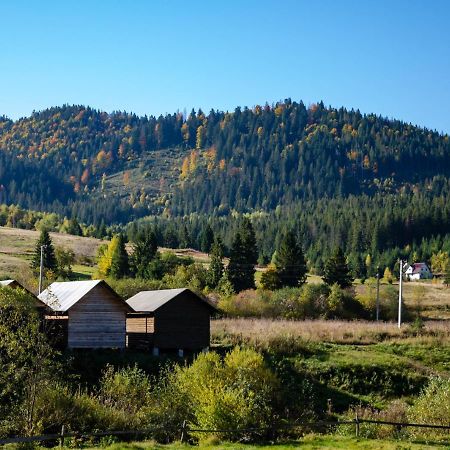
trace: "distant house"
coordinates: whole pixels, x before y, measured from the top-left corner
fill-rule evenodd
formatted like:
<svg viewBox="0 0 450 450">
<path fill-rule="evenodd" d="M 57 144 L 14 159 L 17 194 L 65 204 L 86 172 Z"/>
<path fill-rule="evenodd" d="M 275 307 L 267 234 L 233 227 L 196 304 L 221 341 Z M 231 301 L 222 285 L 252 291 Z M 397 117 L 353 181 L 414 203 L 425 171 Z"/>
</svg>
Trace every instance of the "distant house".
<svg viewBox="0 0 450 450">
<path fill-rule="evenodd" d="M 42 312 L 46 309 L 46 305 L 40 300 L 32 293 L 18 282 L 15 280 L 9 279 L 11 280 L 0 280 L 0 287 L 8 287 L 14 289 L 22 289 L 25 291 L 36 300 L 35 303 L 36 308 L 38 308 L 38 311 Z"/>
<path fill-rule="evenodd" d="M 185 350 L 192 351 L 198 351 L 208 348 L 210 344 L 210 315 L 215 312 L 215 307 L 207 300 L 197 295 L 188 289 L 168 289 L 166 290 L 145 291 L 139 293 L 127 300 L 128 305 L 135 311 L 127 315 L 127 332 L 128 346 L 132 348 L 153 349 L 153 353 L 157 355 L 161 351 L 177 351 L 181 356 Z"/>
<path fill-rule="evenodd" d="M 406 278 L 410 280 L 410 281 L 424 279 L 430 279 L 434 276 L 433 275 L 427 264 L 422 262 L 423 263 L 414 263 L 410 265 L 407 269 L 405 273 Z"/>
<path fill-rule="evenodd" d="M 58 320 L 61 328 L 65 335 L 66 344 L 68 348 L 126 348 L 126 315 L 131 309 L 117 293 L 103 280 L 57 282 L 53 283 L 37 297 L 49 307 L 54 314 L 47 316 L 47 320 Z"/>
</svg>

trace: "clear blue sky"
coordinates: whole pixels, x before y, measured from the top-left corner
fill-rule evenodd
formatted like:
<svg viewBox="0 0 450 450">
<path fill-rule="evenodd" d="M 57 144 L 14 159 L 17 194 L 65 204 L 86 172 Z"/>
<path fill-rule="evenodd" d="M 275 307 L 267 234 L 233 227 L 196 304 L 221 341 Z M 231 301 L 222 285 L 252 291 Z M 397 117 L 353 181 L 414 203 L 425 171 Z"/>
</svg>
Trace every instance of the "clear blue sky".
<svg viewBox="0 0 450 450">
<path fill-rule="evenodd" d="M 231 110 L 236 106 L 252 106 L 289 97 L 309 103 L 321 100 L 327 105 L 358 108 L 363 112 L 373 112 L 450 133 L 450 0 L 357 0 L 353 1 L 249 0 L 204 1 L 148 0 L 33 1 L 5 0 L 0 3 L 0 113 L 13 118 L 29 115 L 32 111 L 66 103 L 89 105 L 106 111 L 123 110 L 156 115 L 192 108 Z"/>
</svg>

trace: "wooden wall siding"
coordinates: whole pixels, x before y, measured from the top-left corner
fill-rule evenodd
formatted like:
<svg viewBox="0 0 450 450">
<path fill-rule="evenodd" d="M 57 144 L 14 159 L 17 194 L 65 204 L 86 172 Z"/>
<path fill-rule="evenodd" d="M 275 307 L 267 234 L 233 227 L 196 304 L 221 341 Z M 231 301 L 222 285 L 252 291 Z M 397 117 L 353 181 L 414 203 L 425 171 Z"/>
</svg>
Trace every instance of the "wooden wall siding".
<svg viewBox="0 0 450 450">
<path fill-rule="evenodd" d="M 154 333 L 154 317 L 144 317 L 146 316 L 139 317 L 127 316 L 127 333 Z"/>
<path fill-rule="evenodd" d="M 184 292 L 155 311 L 155 323 L 154 346 L 163 349 L 175 349 L 200 350 L 210 345 L 210 322 L 211 308 L 192 293 L 188 292 Z"/>
<path fill-rule="evenodd" d="M 134 348 L 138 349 L 147 350 L 153 347 L 154 318 L 147 315 L 138 316 L 128 315 L 127 318 L 127 323 L 126 327 L 127 331 L 127 346 L 130 348 Z"/>
<path fill-rule="evenodd" d="M 99 284 L 69 310 L 68 339 L 68 348 L 125 348 L 126 344 L 126 306 L 107 288 Z"/>
</svg>

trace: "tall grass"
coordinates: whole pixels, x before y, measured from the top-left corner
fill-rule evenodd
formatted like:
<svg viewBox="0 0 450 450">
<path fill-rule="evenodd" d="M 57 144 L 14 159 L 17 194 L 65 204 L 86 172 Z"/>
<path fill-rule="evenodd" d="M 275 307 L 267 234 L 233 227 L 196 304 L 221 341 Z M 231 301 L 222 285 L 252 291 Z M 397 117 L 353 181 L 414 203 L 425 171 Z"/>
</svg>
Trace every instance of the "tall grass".
<svg viewBox="0 0 450 450">
<path fill-rule="evenodd" d="M 400 330 L 395 323 L 383 322 L 328 320 L 306 320 L 302 321 L 288 320 L 258 319 L 240 318 L 227 318 L 212 321 L 211 328 L 213 344 L 231 345 L 247 344 L 262 348 L 267 347 L 273 340 L 281 340 L 311 342 L 324 342 L 354 344 L 369 344 L 387 341 L 413 341 L 417 343 L 431 343 L 437 341 L 443 344 L 450 342 L 450 323 L 446 321 L 429 321 L 424 323 L 424 327 L 419 331 L 415 330 L 411 325 L 404 325 Z"/>
</svg>

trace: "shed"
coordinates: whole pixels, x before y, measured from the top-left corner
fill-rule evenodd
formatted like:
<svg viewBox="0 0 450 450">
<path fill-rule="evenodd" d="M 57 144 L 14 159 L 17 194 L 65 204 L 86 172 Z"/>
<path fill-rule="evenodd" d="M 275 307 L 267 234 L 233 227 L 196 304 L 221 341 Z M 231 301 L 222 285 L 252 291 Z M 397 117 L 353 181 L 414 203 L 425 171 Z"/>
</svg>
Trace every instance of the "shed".
<svg viewBox="0 0 450 450">
<path fill-rule="evenodd" d="M 86 281 L 54 282 L 38 296 L 43 301 L 52 311 L 53 315 L 47 316 L 47 320 L 54 320 L 65 321 L 65 326 L 61 327 L 66 329 L 67 343 L 67 348 L 126 348 L 126 315 L 131 309 L 119 295 L 103 280 L 90 280 Z"/>
<path fill-rule="evenodd" d="M 127 300 L 128 305 L 135 311 L 127 315 L 127 335 L 129 347 L 152 349 L 154 354 L 158 354 L 160 350 L 167 351 L 177 350 L 181 355 L 185 350 L 192 351 L 198 351 L 208 348 L 210 344 L 210 316 L 216 309 L 213 304 L 188 289 L 172 289 L 149 291 L 144 291 L 139 293 Z"/>
</svg>

